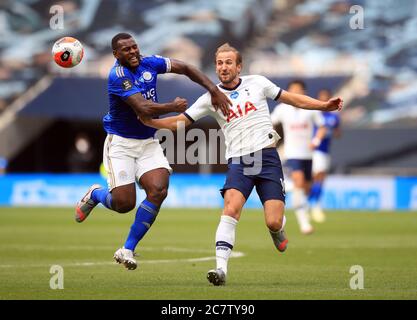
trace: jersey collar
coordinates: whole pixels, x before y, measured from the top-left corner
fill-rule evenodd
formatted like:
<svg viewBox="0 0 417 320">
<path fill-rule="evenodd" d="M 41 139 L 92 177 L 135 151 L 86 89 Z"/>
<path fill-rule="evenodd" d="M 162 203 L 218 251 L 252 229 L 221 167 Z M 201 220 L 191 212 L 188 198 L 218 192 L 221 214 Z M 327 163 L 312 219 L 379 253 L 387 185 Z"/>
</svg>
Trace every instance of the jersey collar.
<svg viewBox="0 0 417 320">
<path fill-rule="evenodd" d="M 227 88 L 225 87 L 221 84 L 218 86 L 225 90 L 232 91 L 236 90 L 241 84 L 242 83 L 242 79 L 240 78 L 239 77 L 239 81 L 238 83 L 235 87 L 231 88 Z"/>
</svg>

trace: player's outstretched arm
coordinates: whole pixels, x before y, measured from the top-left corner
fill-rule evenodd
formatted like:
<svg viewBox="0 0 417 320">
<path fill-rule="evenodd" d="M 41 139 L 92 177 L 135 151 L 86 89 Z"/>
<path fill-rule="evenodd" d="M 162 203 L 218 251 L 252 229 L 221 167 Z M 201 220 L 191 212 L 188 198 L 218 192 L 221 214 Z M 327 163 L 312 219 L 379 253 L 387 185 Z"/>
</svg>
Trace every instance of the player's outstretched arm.
<svg viewBox="0 0 417 320">
<path fill-rule="evenodd" d="M 283 90 L 280 96 L 279 100 L 285 103 L 293 106 L 299 108 L 310 110 L 330 111 L 341 110 L 343 106 L 343 100 L 339 97 L 331 99 L 325 102 L 312 98 L 308 96 L 299 94 L 291 93 L 287 91 Z"/>
<path fill-rule="evenodd" d="M 150 117 L 157 116 L 172 112 L 184 112 L 187 107 L 187 102 L 185 99 L 177 97 L 174 101 L 167 103 L 161 104 L 145 99 L 141 94 L 137 93 L 130 96 L 126 99 L 126 103 L 135 111 L 136 115 L 146 117 Z"/>
<path fill-rule="evenodd" d="M 171 72 L 186 75 L 190 79 L 195 82 L 199 84 L 208 90 L 211 96 L 211 101 L 213 106 L 216 112 L 219 108 L 226 117 L 229 112 L 229 105 L 232 106 L 232 103 L 226 95 L 222 92 L 219 89 L 207 76 L 198 69 L 191 65 L 185 63 L 181 61 L 175 59 L 171 59 Z"/>
<path fill-rule="evenodd" d="M 157 129 L 168 129 L 172 131 L 176 131 L 177 129 L 181 127 L 185 127 L 191 124 L 193 122 L 183 114 L 180 114 L 180 115 L 158 119 L 154 119 L 147 117 L 138 117 L 139 120 L 146 125 Z"/>
<path fill-rule="evenodd" d="M 327 131 L 327 130 L 326 126 L 322 125 L 323 126 L 318 127 L 317 131 L 311 142 L 310 147 L 313 150 L 319 146 L 324 138 L 325 138 Z"/>
</svg>

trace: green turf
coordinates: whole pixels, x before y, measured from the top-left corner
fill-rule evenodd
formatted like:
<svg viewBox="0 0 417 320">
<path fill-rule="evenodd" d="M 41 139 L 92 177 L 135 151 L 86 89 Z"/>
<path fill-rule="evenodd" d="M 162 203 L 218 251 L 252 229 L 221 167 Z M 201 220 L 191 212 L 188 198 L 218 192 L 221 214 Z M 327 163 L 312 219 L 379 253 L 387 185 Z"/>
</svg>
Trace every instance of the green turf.
<svg viewBox="0 0 417 320">
<path fill-rule="evenodd" d="M 287 233 L 290 241 L 288 250 L 283 255 L 276 251 L 264 224 L 262 212 L 258 210 L 245 210 L 238 226 L 234 251 L 245 253 L 243 257 L 232 258 L 229 263 L 228 284 L 224 287 L 213 287 L 205 280 L 206 272 L 215 265 L 214 260 L 204 261 L 188 261 L 193 258 L 212 258 L 214 254 L 214 236 L 219 218 L 219 210 L 198 209 L 176 210 L 163 209 L 153 227 L 137 249 L 140 254 L 138 270 L 128 271 L 111 261 L 114 251 L 123 244 L 133 218 L 133 213 L 120 215 L 98 208 L 82 225 L 73 221 L 73 210 L 57 208 L 0 208 L 0 299 L 275 299 L 417 299 L 417 213 L 366 213 L 336 212 L 328 213 L 328 222 L 317 226 L 316 234 L 304 236 L 299 233 L 293 213 L 288 211 Z M 49 272 L 52 265 L 61 265 L 64 269 L 64 290 L 52 290 L 49 285 L 51 276 Z M 349 284 L 352 275 L 349 271 L 352 265 L 361 265 L 364 270 L 364 290 L 351 290 Z M 96 265 L 81 265 L 86 262 L 97 263 Z"/>
</svg>

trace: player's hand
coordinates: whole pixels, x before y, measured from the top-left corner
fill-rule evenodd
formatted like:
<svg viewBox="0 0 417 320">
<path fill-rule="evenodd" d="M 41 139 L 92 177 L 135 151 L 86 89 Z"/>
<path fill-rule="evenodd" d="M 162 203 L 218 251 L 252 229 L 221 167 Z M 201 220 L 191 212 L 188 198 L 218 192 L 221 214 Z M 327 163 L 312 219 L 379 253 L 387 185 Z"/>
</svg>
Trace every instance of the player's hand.
<svg viewBox="0 0 417 320">
<path fill-rule="evenodd" d="M 187 108 L 188 104 L 186 99 L 182 98 L 176 97 L 174 101 L 173 100 L 174 110 L 172 111 L 180 113 L 184 112 Z"/>
<path fill-rule="evenodd" d="M 224 116 L 228 116 L 229 112 L 229 106 L 232 106 L 232 102 L 230 100 L 224 93 L 219 90 L 217 86 L 211 91 L 210 90 L 211 98 L 211 102 L 216 112 L 219 108 L 221 110 Z"/>
<path fill-rule="evenodd" d="M 313 151 L 320 145 L 322 140 L 320 138 L 316 137 L 315 136 L 309 144 L 309 145 L 310 150 L 314 150 Z"/>
<path fill-rule="evenodd" d="M 333 111 L 338 110 L 336 111 L 341 111 L 343 107 L 343 99 L 339 97 L 335 98 L 333 98 L 327 101 L 323 111 Z"/>
</svg>

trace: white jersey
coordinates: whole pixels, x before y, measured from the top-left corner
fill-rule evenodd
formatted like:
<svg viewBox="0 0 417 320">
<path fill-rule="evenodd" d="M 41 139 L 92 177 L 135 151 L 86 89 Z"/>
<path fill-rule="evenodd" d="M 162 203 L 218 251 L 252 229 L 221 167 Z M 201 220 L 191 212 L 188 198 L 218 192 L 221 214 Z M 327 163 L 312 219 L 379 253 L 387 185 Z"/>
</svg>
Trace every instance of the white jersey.
<svg viewBox="0 0 417 320">
<path fill-rule="evenodd" d="M 316 110 L 310 110 L 300 109 L 287 104 L 281 103 L 275 107 L 271 115 L 271 120 L 274 125 L 282 122 L 284 134 L 284 151 L 286 159 L 299 159 L 308 160 L 312 159 L 313 152 L 310 148 L 310 144 L 312 140 L 314 125 L 318 127 L 323 126 L 325 122 L 321 112 Z"/>
<path fill-rule="evenodd" d="M 233 105 L 229 110 L 229 114 L 226 118 L 219 109 L 216 113 L 211 103 L 211 97 L 209 93 L 202 95 L 190 108 L 186 110 L 185 115 L 193 121 L 196 121 L 201 118 L 208 115 L 216 119 L 224 134 L 226 146 L 226 159 L 242 156 L 262 149 L 272 144 L 277 142 L 280 138 L 278 134 L 273 128 L 271 121 L 270 114 L 266 98 L 277 99 L 281 93 L 282 90 L 265 77 L 256 75 L 251 76 L 242 76 L 238 85 L 232 89 L 227 89 L 218 84 L 219 89 L 230 99 Z"/>
</svg>

